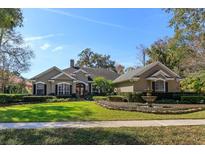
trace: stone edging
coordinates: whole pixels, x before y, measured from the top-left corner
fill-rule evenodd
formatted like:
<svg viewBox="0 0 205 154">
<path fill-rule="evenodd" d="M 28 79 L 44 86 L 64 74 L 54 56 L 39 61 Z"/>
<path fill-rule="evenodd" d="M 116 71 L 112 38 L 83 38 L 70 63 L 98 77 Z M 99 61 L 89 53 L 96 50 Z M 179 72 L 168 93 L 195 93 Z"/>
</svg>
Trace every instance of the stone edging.
<svg viewBox="0 0 205 154">
<path fill-rule="evenodd" d="M 145 108 L 140 106 L 140 105 L 136 107 L 134 107 L 124 106 L 124 107 L 111 104 L 109 102 L 105 101 L 98 101 L 97 104 L 99 104 L 99 105 L 108 109 L 117 110 L 131 111 L 136 112 L 150 113 L 159 114 L 178 114 L 189 113 L 205 110 L 205 107 L 199 107 L 193 108 L 195 107 L 190 108 L 180 109 L 181 108 L 174 110 L 173 108 L 171 109 L 166 109 L 166 108 L 162 110 L 160 107 L 160 109 L 158 108 L 159 109 L 153 108 Z M 117 103 L 116 101 L 115 103 Z"/>
</svg>

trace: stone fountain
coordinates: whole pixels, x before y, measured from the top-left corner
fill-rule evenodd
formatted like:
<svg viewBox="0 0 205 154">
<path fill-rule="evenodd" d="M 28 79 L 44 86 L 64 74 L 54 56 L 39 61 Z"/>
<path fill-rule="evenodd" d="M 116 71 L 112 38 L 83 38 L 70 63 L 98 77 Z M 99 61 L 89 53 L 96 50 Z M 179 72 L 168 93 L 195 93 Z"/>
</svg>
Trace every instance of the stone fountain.
<svg viewBox="0 0 205 154">
<path fill-rule="evenodd" d="M 149 107 L 153 107 L 153 103 L 154 103 L 157 97 L 158 96 L 152 96 L 152 91 L 148 89 L 146 95 L 147 96 L 142 96 L 143 100 L 145 100 Z"/>
</svg>

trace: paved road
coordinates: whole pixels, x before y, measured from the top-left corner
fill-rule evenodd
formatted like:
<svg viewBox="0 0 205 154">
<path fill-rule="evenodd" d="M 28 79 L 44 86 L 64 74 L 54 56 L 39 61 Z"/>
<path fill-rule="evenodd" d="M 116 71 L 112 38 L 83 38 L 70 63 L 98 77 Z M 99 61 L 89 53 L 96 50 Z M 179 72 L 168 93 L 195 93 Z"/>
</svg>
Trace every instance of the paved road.
<svg viewBox="0 0 205 154">
<path fill-rule="evenodd" d="M 102 127 L 141 127 L 160 126 L 183 126 L 188 125 L 186 126 L 197 125 L 205 125 L 205 120 L 201 119 L 203 120 L 151 120 L 131 121 L 93 121 L 69 122 L 42 122 L 14 123 L 0 123 L 0 129 L 4 129 L 13 128 L 20 129 L 25 128 L 23 129 L 42 128 L 83 128 Z"/>
</svg>

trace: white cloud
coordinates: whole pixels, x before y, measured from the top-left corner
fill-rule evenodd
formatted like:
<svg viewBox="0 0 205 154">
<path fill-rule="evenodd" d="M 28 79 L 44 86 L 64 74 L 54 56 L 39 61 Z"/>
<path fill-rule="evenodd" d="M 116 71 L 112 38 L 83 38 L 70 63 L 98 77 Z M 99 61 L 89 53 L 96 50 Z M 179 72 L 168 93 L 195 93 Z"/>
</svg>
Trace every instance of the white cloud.
<svg viewBox="0 0 205 154">
<path fill-rule="evenodd" d="M 75 18 L 89 22 L 90 22 L 94 23 L 108 26 L 113 27 L 124 29 L 128 29 L 127 28 L 121 25 L 117 24 L 115 24 L 111 23 L 98 20 L 93 19 L 86 17 L 77 15 L 67 12 L 57 10 L 51 9 L 42 9 L 53 13 L 54 13 L 70 17 Z"/>
<path fill-rule="evenodd" d="M 44 44 L 40 47 L 42 50 L 44 50 L 48 49 L 51 45 L 47 43 Z"/>
<path fill-rule="evenodd" d="M 32 41 L 41 40 L 54 37 L 55 36 L 60 36 L 64 34 L 62 33 L 56 33 L 58 34 L 53 34 L 43 35 L 37 36 L 27 37 L 23 39 L 26 41 Z"/>
<path fill-rule="evenodd" d="M 55 47 L 53 50 L 52 48 L 52 52 L 55 52 L 63 49 L 63 47 L 62 46 L 59 46 Z"/>
</svg>

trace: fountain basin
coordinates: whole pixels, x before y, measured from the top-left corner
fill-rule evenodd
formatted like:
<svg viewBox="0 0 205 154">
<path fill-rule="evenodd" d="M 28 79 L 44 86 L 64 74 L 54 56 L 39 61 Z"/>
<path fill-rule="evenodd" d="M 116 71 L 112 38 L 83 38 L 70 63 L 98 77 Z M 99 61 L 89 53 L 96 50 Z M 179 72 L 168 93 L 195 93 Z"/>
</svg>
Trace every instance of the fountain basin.
<svg viewBox="0 0 205 154">
<path fill-rule="evenodd" d="M 155 101 L 157 97 L 158 96 L 142 96 L 143 100 L 145 100 L 149 107 L 152 107 L 153 102 L 155 102 Z"/>
</svg>

